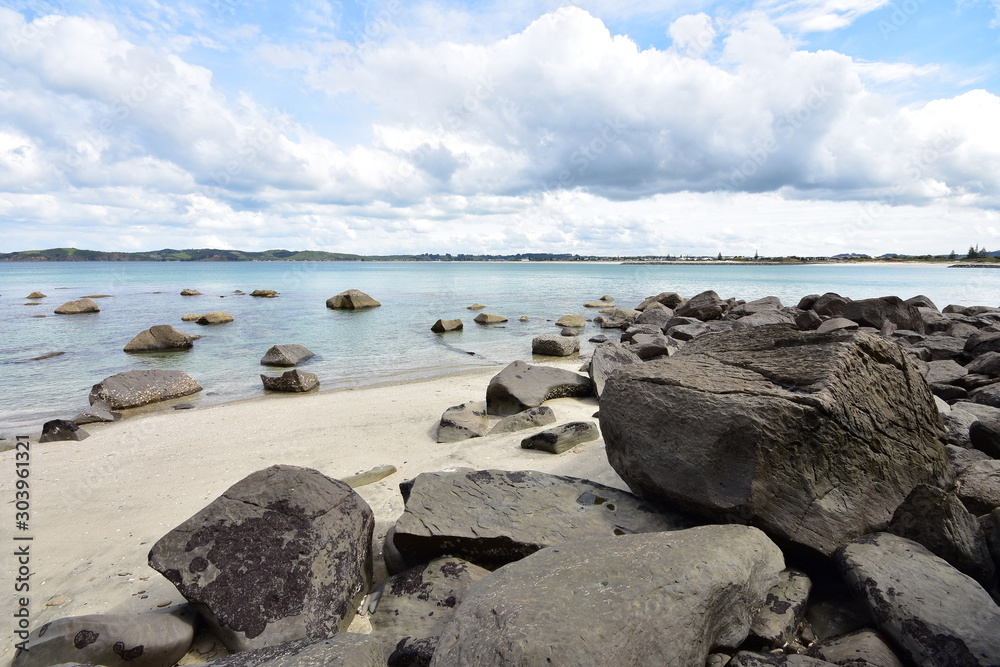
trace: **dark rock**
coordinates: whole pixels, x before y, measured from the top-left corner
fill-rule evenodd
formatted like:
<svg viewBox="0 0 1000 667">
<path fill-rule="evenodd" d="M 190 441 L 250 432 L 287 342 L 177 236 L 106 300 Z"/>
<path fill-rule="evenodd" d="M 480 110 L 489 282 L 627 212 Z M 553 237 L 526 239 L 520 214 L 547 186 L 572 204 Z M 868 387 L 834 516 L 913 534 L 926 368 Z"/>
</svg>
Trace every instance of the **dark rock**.
<svg viewBox="0 0 1000 667">
<path fill-rule="evenodd" d="M 886 533 L 878 533 L 859 538 L 838 549 L 834 558 L 845 580 L 857 596 L 866 602 L 883 632 L 888 636 L 917 664 L 946 665 L 1000 665 L 1000 643 L 997 631 L 1000 626 L 1000 609 L 980 585 L 916 542 Z"/>
<path fill-rule="evenodd" d="M 488 435 L 504 434 L 535 427 L 543 426 L 554 423 L 556 419 L 554 412 L 548 406 L 531 408 L 502 419 L 489 430 Z"/>
<path fill-rule="evenodd" d="M 269 391 L 273 391 L 293 393 L 304 393 L 318 388 L 319 384 L 318 378 L 315 374 L 297 369 L 284 372 L 279 376 L 270 376 L 262 374 L 260 376 L 264 389 Z"/>
<path fill-rule="evenodd" d="M 932 361 L 928 363 L 928 372 L 926 377 L 928 384 L 951 384 L 968 374 L 967 370 L 956 362 L 950 359 L 948 360 Z"/>
<path fill-rule="evenodd" d="M 924 329 L 925 333 L 946 332 L 953 326 L 952 320 L 942 314 L 938 311 L 930 308 L 918 307 L 917 309 L 924 324 Z"/>
<path fill-rule="evenodd" d="M 956 492 L 959 498 L 968 510 L 976 516 L 987 514 L 1000 505 L 1000 460 L 988 459 L 975 462 L 963 471 L 956 481 Z"/>
<path fill-rule="evenodd" d="M 376 609 L 370 618 L 373 627 L 372 636 L 383 643 L 387 657 L 394 654 L 394 663 L 402 665 L 429 664 L 437 639 L 454 614 L 471 586 L 488 575 L 489 571 L 465 560 L 454 558 L 438 558 L 426 564 L 413 567 L 390 578 L 382 585 Z M 432 650 L 425 657 L 423 649 L 428 646 Z M 403 658 L 408 655 L 410 659 L 404 662 Z"/>
<path fill-rule="evenodd" d="M 997 408 L 1000 408 L 1000 384 L 991 384 L 973 390 L 968 393 L 969 397 L 972 402 Z"/>
<path fill-rule="evenodd" d="M 122 416 L 121 413 L 113 411 L 105 404 L 97 402 L 79 414 L 72 420 L 75 424 L 80 425 L 89 423 L 110 422 L 114 422 L 120 420 Z"/>
<path fill-rule="evenodd" d="M 784 562 L 780 550 L 759 530 L 742 526 L 706 526 L 687 530 L 644 535 L 630 535 L 572 542 L 542 550 L 491 574 L 472 588 L 440 638 L 432 666 L 473 665 L 484 667 L 507 665 L 704 665 L 713 646 L 738 646 L 746 637 L 754 610 L 759 607 Z"/>
<path fill-rule="evenodd" d="M 345 633 L 333 637 L 318 639 L 306 638 L 257 649 L 245 651 L 198 666 L 199 667 L 382 667 L 385 663 L 382 647 L 377 639 L 365 634 Z"/>
<path fill-rule="evenodd" d="M 928 308 L 936 311 L 939 310 L 930 298 L 924 295 L 918 295 L 905 300 L 904 303 L 911 306 L 919 308 Z"/>
<path fill-rule="evenodd" d="M 42 431 L 39 441 L 41 443 L 59 441 L 81 441 L 89 437 L 89 434 L 72 421 L 56 419 L 43 423 Z"/>
<path fill-rule="evenodd" d="M 508 321 L 508 319 L 500 315 L 484 313 L 479 313 L 474 319 L 475 322 L 482 325 L 486 325 L 503 323 Z"/>
<path fill-rule="evenodd" d="M 591 379 L 573 372 L 545 366 L 530 365 L 522 361 L 514 361 L 501 372 L 492 378 L 487 388 L 487 406 L 489 415 L 508 416 L 533 407 L 537 407 L 547 400 L 557 398 L 589 395 L 593 392 Z"/>
<path fill-rule="evenodd" d="M 970 426 L 969 437 L 972 446 L 995 459 L 1000 459 L 1000 421 L 977 421 Z"/>
<path fill-rule="evenodd" d="M 636 324 L 647 324 L 655 326 L 662 330 L 663 326 L 673 317 L 673 311 L 658 303 L 642 311 L 636 319 Z"/>
<path fill-rule="evenodd" d="M 897 345 L 864 333 L 843 331 L 824 335 L 799 331 L 791 326 L 771 326 L 706 336 L 691 342 L 670 359 L 623 368 L 608 379 L 601 400 L 601 428 L 612 468 L 640 495 L 663 499 L 717 520 L 749 522 L 780 537 L 828 554 L 838 545 L 855 536 L 885 527 L 897 506 L 917 483 L 947 483 L 949 471 L 940 416 L 927 386 Z"/>
<path fill-rule="evenodd" d="M 961 400 L 968 398 L 968 392 L 964 389 L 955 385 L 947 384 L 933 383 L 928 386 L 934 395 L 947 402 Z"/>
<path fill-rule="evenodd" d="M 824 588 L 814 587 L 808 603 L 805 616 L 810 630 L 817 640 L 822 641 L 836 637 L 868 627 L 874 626 L 874 621 L 867 607 L 857 600 L 846 588 L 838 577 L 835 582 L 825 582 Z"/>
<path fill-rule="evenodd" d="M 934 334 L 915 344 L 913 348 L 924 348 L 930 351 L 931 360 L 939 360 L 954 359 L 962 354 L 965 344 L 965 340 L 942 334 Z"/>
<path fill-rule="evenodd" d="M 260 360 L 261 365 L 277 366 L 282 367 L 292 367 L 302 363 L 315 356 L 309 349 L 304 346 L 296 344 L 283 344 L 271 346 Z"/>
<path fill-rule="evenodd" d="M 90 393 L 89 402 L 93 405 L 100 403 L 113 410 L 135 407 L 198 393 L 203 388 L 184 371 L 152 369 L 127 371 L 113 375 L 94 385 Z"/>
<path fill-rule="evenodd" d="M 812 584 L 808 576 L 799 570 L 787 569 L 779 574 L 778 579 L 767 593 L 763 607 L 756 613 L 751 624 L 750 633 L 755 642 L 760 642 L 769 649 L 780 648 L 793 638 L 803 618 Z"/>
<path fill-rule="evenodd" d="M 222 311 L 214 311 L 203 314 L 195 322 L 200 325 L 216 325 L 229 323 L 234 321 L 234 317 L 230 314 Z"/>
<path fill-rule="evenodd" d="M 641 334 L 661 334 L 662 330 L 655 325 L 649 324 L 635 324 L 630 326 L 621 334 L 621 343 L 628 343 L 632 342 L 635 336 Z"/>
<path fill-rule="evenodd" d="M 968 337 L 965 341 L 963 347 L 964 352 L 973 358 L 981 356 L 989 352 L 1000 352 L 1000 332 L 986 330 L 982 330 Z"/>
<path fill-rule="evenodd" d="M 124 352 L 135 352 L 154 351 L 174 349 L 187 349 L 193 346 L 194 337 L 180 331 L 169 325 L 157 325 L 136 335 L 124 348 Z"/>
<path fill-rule="evenodd" d="M 992 460 L 987 454 L 976 449 L 971 449 L 959 446 L 948 444 L 946 448 L 948 452 L 950 466 L 956 478 L 960 477 L 964 472 L 974 464 L 986 460 Z"/>
<path fill-rule="evenodd" d="M 601 435 L 596 423 L 579 421 L 560 425 L 535 434 L 522 440 L 521 447 L 525 449 L 532 449 L 545 451 L 554 454 L 560 454 L 582 443 L 598 439 Z"/>
<path fill-rule="evenodd" d="M 149 553 L 149 564 L 174 584 L 184 597 L 197 606 L 220 639 L 233 651 L 243 651 L 307 637 L 316 639 L 329 637 L 347 628 L 363 595 L 369 588 L 371 573 L 370 550 L 374 519 L 371 509 L 347 484 L 306 468 L 279 464 L 252 474 L 229 488 L 223 495 L 159 540 Z"/>
<path fill-rule="evenodd" d="M 780 311 L 783 307 L 779 297 L 769 296 L 748 302 L 742 303 L 731 308 L 727 314 L 727 318 L 738 319 L 751 315 L 764 312 Z"/>
<path fill-rule="evenodd" d="M 943 420 L 948 432 L 948 442 L 959 447 L 971 447 L 970 436 L 971 425 L 976 421 L 1000 421 L 1000 409 L 990 406 L 963 401 L 952 404 L 947 414 L 943 414 Z"/>
<path fill-rule="evenodd" d="M 98 306 L 93 300 L 86 298 L 67 302 L 53 310 L 57 314 L 80 314 L 101 312 Z"/>
<path fill-rule="evenodd" d="M 485 403 L 479 402 L 470 402 L 448 408 L 444 413 L 439 421 L 436 438 L 439 443 L 464 441 L 471 438 L 480 437 L 486 434 L 488 429 L 488 422 Z"/>
<path fill-rule="evenodd" d="M 135 615 L 94 614 L 62 618 L 46 623 L 31 633 L 27 643 L 29 651 L 17 651 L 11 667 L 46 667 L 71 662 L 114 667 L 171 667 L 187 653 L 193 641 L 197 614 L 192 607 L 185 605 L 167 612 L 153 612 Z"/>
<path fill-rule="evenodd" d="M 811 309 L 822 317 L 829 318 L 834 318 L 841 317 L 846 306 L 851 300 L 836 293 L 829 292 L 822 295 L 813 302 Z"/>
<path fill-rule="evenodd" d="M 578 353 L 580 349 L 580 343 L 578 338 L 574 338 L 554 335 L 543 335 L 532 338 L 532 353 L 536 355 L 564 357 Z"/>
<path fill-rule="evenodd" d="M 377 301 L 370 296 L 356 289 L 349 289 L 334 296 L 326 301 L 327 308 L 334 309 L 348 309 L 346 310 L 373 308 L 381 306 L 381 303 Z"/>
<path fill-rule="evenodd" d="M 805 655 L 773 653 L 760 653 L 749 651 L 739 651 L 725 667 L 832 667 L 832 663 Z"/>
<path fill-rule="evenodd" d="M 664 355 L 668 356 L 676 351 L 679 347 L 675 339 L 670 339 L 659 332 L 652 334 L 637 334 L 633 336 L 632 343 L 628 349 L 642 360 L 647 360 Z"/>
<path fill-rule="evenodd" d="M 970 392 L 976 389 L 990 385 L 998 382 L 998 378 L 972 373 L 968 373 L 955 381 L 954 384 L 965 389 Z"/>
<path fill-rule="evenodd" d="M 1000 376 L 1000 352 L 986 352 L 972 360 L 966 367 L 968 373 L 985 375 L 995 378 Z"/>
<path fill-rule="evenodd" d="M 686 518 L 639 499 L 630 493 L 578 478 L 551 475 L 535 471 L 484 471 L 424 473 L 414 479 L 408 493 L 404 493 L 405 509 L 395 525 L 394 546 L 409 564 L 415 564 L 448 554 L 466 559 L 488 568 L 494 568 L 519 559 L 544 547 L 598 537 L 679 529 L 691 525 Z"/>
<path fill-rule="evenodd" d="M 619 343 L 613 341 L 609 341 L 598 346 L 594 351 L 589 368 L 589 375 L 593 382 L 594 391 L 599 398 L 601 394 L 607 379 L 615 370 L 625 366 L 641 364 L 642 360 L 633 352 Z"/>
<path fill-rule="evenodd" d="M 813 310 L 805 310 L 795 317 L 795 324 L 800 330 L 809 331 L 817 329 L 822 323 L 822 319 Z"/>
<path fill-rule="evenodd" d="M 827 333 L 840 330 L 856 330 L 860 327 L 855 321 L 841 317 L 835 317 L 825 321 L 817 327 L 816 331 L 819 333 Z"/>
<path fill-rule="evenodd" d="M 939 488 L 921 484 L 916 486 L 906 499 L 896 510 L 887 532 L 918 542 L 934 554 L 947 561 L 954 567 L 975 579 L 989 591 L 996 584 L 996 573 L 984 534 L 976 518 L 967 511 L 958 497 Z"/>
<path fill-rule="evenodd" d="M 606 342 L 610 340 L 607 336 L 602 334 L 598 334 L 588 339 L 589 342 L 598 344 Z"/>
<path fill-rule="evenodd" d="M 844 665 L 852 667 L 904 667 L 903 663 L 895 653 L 891 646 L 875 631 L 866 629 L 818 642 L 809 647 L 808 655 L 838 665 Z"/>
<path fill-rule="evenodd" d="M 821 296 L 817 294 L 811 294 L 802 297 L 798 303 L 796 307 L 800 310 L 806 311 L 811 310 L 816 302 Z"/>
<path fill-rule="evenodd" d="M 662 292 L 654 296 L 649 297 L 635 308 L 639 311 L 644 311 L 651 307 L 653 303 L 658 303 L 670 309 L 674 309 L 682 303 L 683 299 L 675 292 Z"/>
<path fill-rule="evenodd" d="M 579 335 L 579 330 L 574 328 L 566 327 L 561 330 L 560 335 L 568 337 L 574 337 Z"/>
<path fill-rule="evenodd" d="M 693 297 L 675 309 L 675 316 L 690 317 L 703 321 L 719 319 L 728 309 L 728 304 L 724 301 L 712 290 L 708 290 Z"/>
<path fill-rule="evenodd" d="M 665 331 L 667 335 L 679 341 L 689 341 L 707 332 L 709 327 L 702 323 L 696 324 L 685 324 L 672 326 Z"/>
<path fill-rule="evenodd" d="M 453 319 L 445 320 L 439 319 L 431 326 L 431 331 L 437 333 L 441 333 L 453 331 L 458 331 L 462 330 L 464 326 L 461 319 Z"/>
</svg>

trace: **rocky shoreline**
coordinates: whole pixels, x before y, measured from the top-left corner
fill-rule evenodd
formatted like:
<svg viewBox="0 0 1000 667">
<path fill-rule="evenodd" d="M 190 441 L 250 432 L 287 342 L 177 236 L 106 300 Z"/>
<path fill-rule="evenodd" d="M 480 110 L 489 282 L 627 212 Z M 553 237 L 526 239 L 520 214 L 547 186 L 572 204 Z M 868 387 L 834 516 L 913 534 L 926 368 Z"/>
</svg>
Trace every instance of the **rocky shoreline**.
<svg viewBox="0 0 1000 667">
<path fill-rule="evenodd" d="M 588 325 L 596 346 L 586 362 L 513 363 L 478 386 L 479 397 L 436 410 L 440 417 L 415 427 L 397 452 L 409 460 L 434 447 L 455 464 L 431 469 L 426 461 L 377 483 L 381 491 L 307 465 L 314 451 L 227 480 L 220 496 L 162 530 L 144 548 L 162 591 L 170 584 L 188 601 L 157 612 L 68 616 L 36 628 L 14 665 L 353 665 L 831 665 L 1000 665 L 1000 307 L 950 305 L 940 310 L 926 297 L 853 300 L 833 293 L 804 296 L 793 308 L 772 297 L 745 302 L 708 291 L 687 298 L 665 291 L 629 308 L 609 306 L 561 331 L 568 347 L 545 335 L 531 347 L 574 360 Z M 320 396 L 294 398 L 315 414 Z M 381 442 L 364 443 L 372 466 Z M 252 450 L 253 430 L 239 435 Z M 325 436 L 337 446 L 346 431 Z M 396 484 L 399 497 L 380 503 Z"/>
</svg>

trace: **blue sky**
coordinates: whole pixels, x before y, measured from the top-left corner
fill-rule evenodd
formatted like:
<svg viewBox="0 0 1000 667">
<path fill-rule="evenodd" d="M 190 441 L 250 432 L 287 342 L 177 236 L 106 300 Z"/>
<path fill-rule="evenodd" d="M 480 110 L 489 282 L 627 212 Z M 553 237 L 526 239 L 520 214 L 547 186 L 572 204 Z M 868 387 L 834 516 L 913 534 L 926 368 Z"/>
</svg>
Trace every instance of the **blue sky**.
<svg viewBox="0 0 1000 667">
<path fill-rule="evenodd" d="M 1000 244 L 1000 0 L 745 0 L 737 3 L 690 0 L 593 0 L 572 5 L 542 0 L 459 2 L 363 2 L 216 0 L 178 3 L 26 0 L 0 4 L 0 251 L 67 246 L 112 250 L 147 250 L 169 247 L 291 248 L 379 254 L 436 252 L 503 253 L 542 251 L 588 254 L 744 254 L 926 253 Z"/>
</svg>

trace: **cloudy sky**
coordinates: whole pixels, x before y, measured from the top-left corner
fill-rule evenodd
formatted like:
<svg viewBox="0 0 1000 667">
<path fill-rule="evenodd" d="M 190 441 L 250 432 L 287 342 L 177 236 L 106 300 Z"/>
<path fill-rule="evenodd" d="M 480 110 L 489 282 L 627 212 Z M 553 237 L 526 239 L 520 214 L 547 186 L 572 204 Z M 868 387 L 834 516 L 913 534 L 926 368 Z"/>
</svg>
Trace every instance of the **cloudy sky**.
<svg viewBox="0 0 1000 667">
<path fill-rule="evenodd" d="M 1000 0 L 582 0 L 573 6 L 547 0 L 342 0 L 196 0 L 192 1 L 4 0 L 0 3 L 0 252 L 65 246 L 109 250 L 203 247 L 316 249 L 374 254 L 438 252 L 499 253 L 543 251 L 601 255 L 915 253 L 962 252 L 973 244 L 1000 249 Z"/>
</svg>

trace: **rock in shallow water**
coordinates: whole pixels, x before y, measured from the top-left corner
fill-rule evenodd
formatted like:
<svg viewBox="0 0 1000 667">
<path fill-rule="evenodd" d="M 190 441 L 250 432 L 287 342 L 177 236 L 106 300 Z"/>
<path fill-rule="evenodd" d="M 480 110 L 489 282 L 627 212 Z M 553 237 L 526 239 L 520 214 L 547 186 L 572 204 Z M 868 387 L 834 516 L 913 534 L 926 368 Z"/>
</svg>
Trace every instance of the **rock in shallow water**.
<svg viewBox="0 0 1000 667">
<path fill-rule="evenodd" d="M 268 349 L 260 361 L 260 365 L 267 365 L 283 367 L 295 366 L 315 356 L 309 349 L 304 346 L 296 344 L 284 344 L 280 345 L 275 345 Z"/>
<path fill-rule="evenodd" d="M 127 371 L 113 375 L 94 385 L 90 393 L 89 400 L 92 405 L 101 404 L 113 410 L 135 407 L 189 395 L 202 391 L 202 387 L 184 371 L 152 369 Z"/>
<path fill-rule="evenodd" d="M 379 307 L 382 304 L 367 294 L 356 289 L 349 289 L 334 296 L 326 301 L 327 308 L 334 309 L 345 309 L 349 310 Z"/>
</svg>

